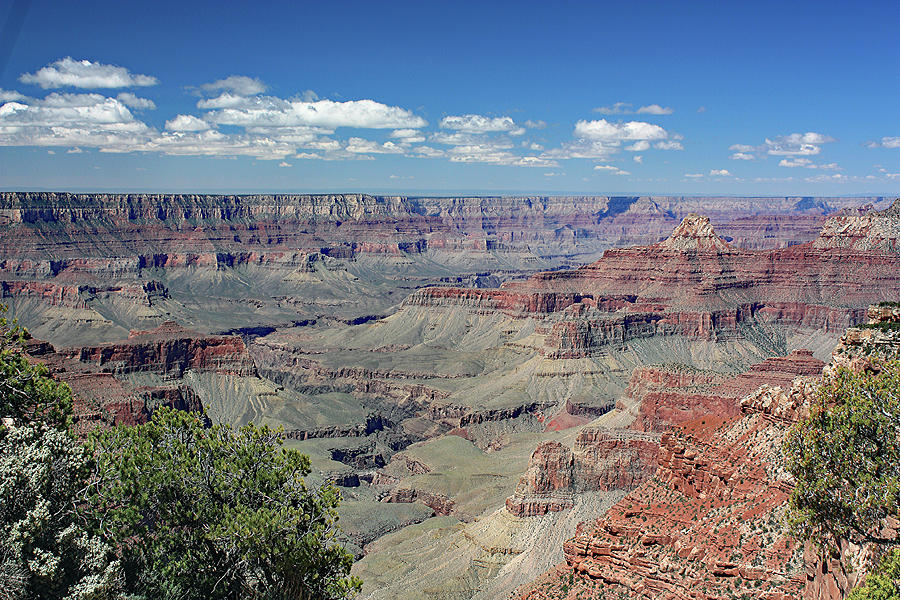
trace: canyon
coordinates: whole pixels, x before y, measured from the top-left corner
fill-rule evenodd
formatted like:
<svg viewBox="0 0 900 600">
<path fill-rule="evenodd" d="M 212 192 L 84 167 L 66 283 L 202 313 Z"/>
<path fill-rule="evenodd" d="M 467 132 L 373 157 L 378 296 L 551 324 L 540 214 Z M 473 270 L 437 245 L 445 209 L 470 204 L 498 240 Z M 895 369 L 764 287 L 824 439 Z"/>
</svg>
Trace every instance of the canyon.
<svg viewBox="0 0 900 600">
<path fill-rule="evenodd" d="M 0 192 L 0 299 L 33 336 L 27 351 L 74 390 L 77 431 L 145 421 L 159 405 L 202 411 L 211 422 L 282 426 L 287 445 L 312 457 L 311 485 L 333 481 L 342 491 L 341 523 L 367 598 L 622 597 L 691 598 L 828 598 L 821 590 L 850 585 L 843 571 L 825 582 L 805 566 L 804 549 L 787 537 L 781 521 L 788 489 L 778 444 L 828 362 L 852 362 L 852 350 L 878 330 L 848 328 L 878 317 L 869 306 L 900 297 L 900 209 L 885 198 L 473 197 L 94 195 Z"/>
</svg>

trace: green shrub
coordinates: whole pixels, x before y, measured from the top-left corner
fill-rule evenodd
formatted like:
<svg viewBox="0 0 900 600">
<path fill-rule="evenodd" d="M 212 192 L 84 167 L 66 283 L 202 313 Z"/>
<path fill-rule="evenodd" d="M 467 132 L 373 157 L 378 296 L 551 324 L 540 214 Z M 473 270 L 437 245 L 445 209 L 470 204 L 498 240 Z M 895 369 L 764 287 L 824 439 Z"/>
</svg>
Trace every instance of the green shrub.
<svg viewBox="0 0 900 600">
<path fill-rule="evenodd" d="M 797 481 L 791 495 L 789 520 L 793 533 L 803 540 L 812 540 L 822 545 L 836 546 L 837 541 L 851 536 L 859 540 L 886 544 L 894 541 L 878 538 L 877 526 L 884 517 L 897 515 L 900 507 L 900 362 L 895 361 L 884 364 L 880 372 L 858 374 L 842 368 L 820 386 L 809 417 L 796 425 L 786 438 L 784 447 L 788 468 Z"/>
<path fill-rule="evenodd" d="M 867 575 L 863 585 L 852 590 L 846 600 L 900 600 L 900 549 L 896 549 L 884 556 L 877 568 Z"/>
<path fill-rule="evenodd" d="M 0 426 L 0 561 L 0 598 L 79 599 L 103 600 L 119 597 L 121 572 L 110 547 L 86 528 L 77 508 L 85 489 L 89 466 L 89 457 L 84 448 L 67 432 L 40 423 Z"/>
<path fill-rule="evenodd" d="M 361 582 L 348 576 L 353 556 L 335 541 L 339 492 L 329 484 L 319 490 L 308 490 L 303 479 L 310 471 L 309 458 L 281 447 L 281 433 L 250 425 L 237 430 L 221 425 L 206 427 L 199 415 L 161 408 L 149 423 L 132 427 L 121 427 L 94 435 L 91 446 L 97 462 L 91 505 L 95 522 L 105 538 L 119 543 L 127 591 L 158 599 L 201 600 L 235 598 L 342 598 L 361 588 Z"/>
<path fill-rule="evenodd" d="M 28 335 L 26 331 L 9 322 L 3 314 L 7 308 L 0 303 L 0 417 L 11 418 L 20 423 L 39 422 L 63 429 L 67 428 L 71 423 L 72 401 L 70 387 L 49 377 L 47 370 L 43 365 L 30 364 L 24 352 L 24 345 Z"/>
</svg>

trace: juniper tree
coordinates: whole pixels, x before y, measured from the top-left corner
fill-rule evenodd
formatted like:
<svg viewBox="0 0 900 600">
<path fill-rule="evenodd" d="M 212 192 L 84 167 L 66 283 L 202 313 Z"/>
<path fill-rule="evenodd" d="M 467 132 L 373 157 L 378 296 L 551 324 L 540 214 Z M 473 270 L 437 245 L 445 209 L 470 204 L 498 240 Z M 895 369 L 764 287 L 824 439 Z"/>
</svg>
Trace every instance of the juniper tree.
<svg viewBox="0 0 900 600">
<path fill-rule="evenodd" d="M 784 447 L 788 468 L 797 481 L 790 498 L 790 523 L 792 530 L 800 539 L 813 541 L 823 546 L 835 547 L 839 540 L 846 539 L 890 545 L 896 544 L 898 540 L 882 535 L 880 524 L 887 517 L 897 517 L 900 510 L 900 361 L 883 363 L 878 373 L 855 373 L 842 367 L 821 385 L 813 402 L 810 415 L 789 431 Z"/>
<path fill-rule="evenodd" d="M 160 408 L 148 424 L 111 429 L 94 436 L 91 446 L 97 462 L 91 505 L 104 538 L 118 541 L 128 591 L 156 599 L 292 598 L 303 599 L 340 599 L 361 588 L 359 580 L 348 576 L 353 557 L 335 540 L 339 492 L 329 484 L 317 490 L 308 488 L 303 478 L 310 473 L 309 457 L 283 447 L 280 432 L 251 425 L 236 430 L 226 425 L 206 426 L 198 414 Z"/>
</svg>

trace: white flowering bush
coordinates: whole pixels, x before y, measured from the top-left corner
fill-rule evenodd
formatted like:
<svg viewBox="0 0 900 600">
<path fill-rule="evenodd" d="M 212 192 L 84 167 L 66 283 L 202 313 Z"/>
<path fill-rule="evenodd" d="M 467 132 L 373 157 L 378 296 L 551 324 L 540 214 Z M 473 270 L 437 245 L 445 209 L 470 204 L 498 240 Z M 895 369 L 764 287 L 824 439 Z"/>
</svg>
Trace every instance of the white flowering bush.
<svg viewBox="0 0 900 600">
<path fill-rule="evenodd" d="M 7 422 L 0 430 L 0 570 L 3 581 L 0 585 L 0 597 L 19 598 L 62 598 L 74 600 L 99 600 L 117 597 L 120 580 L 120 566 L 113 558 L 110 548 L 97 537 L 89 534 L 78 521 L 78 505 L 85 492 L 89 461 L 85 449 L 67 432 L 39 423 L 17 425 Z"/>
</svg>

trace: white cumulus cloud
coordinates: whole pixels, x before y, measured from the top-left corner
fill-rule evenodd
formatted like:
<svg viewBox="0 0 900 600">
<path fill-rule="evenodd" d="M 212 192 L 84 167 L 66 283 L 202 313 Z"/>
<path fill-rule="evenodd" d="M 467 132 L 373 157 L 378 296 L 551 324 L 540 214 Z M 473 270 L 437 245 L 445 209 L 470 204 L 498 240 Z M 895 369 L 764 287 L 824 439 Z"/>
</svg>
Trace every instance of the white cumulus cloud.
<svg viewBox="0 0 900 600">
<path fill-rule="evenodd" d="M 76 60 L 70 57 L 64 57 L 40 69 L 34 73 L 21 75 L 19 80 L 24 83 L 37 85 L 45 89 L 65 87 L 89 88 L 108 88 L 141 87 L 157 85 L 158 81 L 155 77 L 138 74 L 133 74 L 127 69 L 123 67 L 84 60 Z"/>
<path fill-rule="evenodd" d="M 640 140 L 630 145 L 625 147 L 626 150 L 634 152 L 640 152 L 648 150 L 650 147 L 650 143 L 645 140 Z"/>
<path fill-rule="evenodd" d="M 389 135 L 393 139 L 398 139 L 400 144 L 410 144 L 424 142 L 426 139 L 422 132 L 416 129 L 399 129 L 394 131 Z"/>
<path fill-rule="evenodd" d="M 117 95 L 117 99 L 128 107 L 138 110 L 155 110 L 156 106 L 153 101 L 145 98 L 138 97 L 134 94 L 129 92 L 125 92 Z"/>
<path fill-rule="evenodd" d="M 380 144 L 374 141 L 356 137 L 351 137 L 348 141 L 345 151 L 357 154 L 401 154 L 405 150 L 399 145 L 390 141 Z"/>
<path fill-rule="evenodd" d="M 535 167 L 554 167 L 559 165 L 553 160 L 545 157 L 535 156 L 517 156 L 503 147 L 488 142 L 488 143 L 452 146 L 445 154 L 451 162 L 470 163 L 484 163 L 497 165 Z"/>
<path fill-rule="evenodd" d="M 204 131 L 211 128 L 208 123 L 194 116 L 190 115 L 179 114 L 173 119 L 166 121 L 165 125 L 165 129 L 171 131 L 180 131 L 184 132 L 189 131 Z"/>
<path fill-rule="evenodd" d="M 575 130 L 575 137 L 606 142 L 617 142 L 627 140 L 660 140 L 668 138 L 668 134 L 664 128 L 654 124 L 637 121 L 633 121 L 622 123 L 614 123 L 602 119 L 590 121 L 581 120 L 576 123 Z"/>
<path fill-rule="evenodd" d="M 312 102 L 297 100 L 288 100 L 267 96 L 241 97 L 226 93 L 219 97 L 198 103 L 199 108 L 212 109 L 207 118 L 213 123 L 246 127 L 259 126 L 279 127 L 306 126 L 329 128 L 345 127 L 379 129 L 396 129 L 419 128 L 427 125 L 427 121 L 408 110 L 395 106 L 390 106 L 368 99 L 339 102 L 325 99 Z"/>
<path fill-rule="evenodd" d="M 786 156 L 806 156 L 819 154 L 821 151 L 821 146 L 826 143 L 834 142 L 835 140 L 829 136 L 813 132 L 795 133 L 765 140 L 765 148 L 768 154 L 777 156 L 781 155 Z"/>
<path fill-rule="evenodd" d="M 153 132 L 148 126 L 134 117 L 125 104 L 118 100 L 97 94 L 50 93 L 45 99 L 23 102 L 8 102 L 0 106 L 0 146 L 78 146 L 97 147 L 104 151 L 122 151 L 146 140 Z"/>
</svg>

